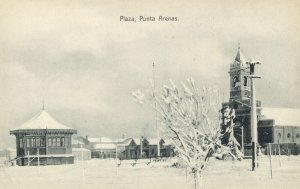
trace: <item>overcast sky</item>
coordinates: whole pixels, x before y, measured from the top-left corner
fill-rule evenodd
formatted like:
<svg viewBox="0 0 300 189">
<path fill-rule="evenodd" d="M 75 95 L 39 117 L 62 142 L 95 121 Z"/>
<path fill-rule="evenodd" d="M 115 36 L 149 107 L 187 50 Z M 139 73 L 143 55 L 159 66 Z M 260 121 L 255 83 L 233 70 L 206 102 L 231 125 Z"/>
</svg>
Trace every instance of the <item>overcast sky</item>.
<svg viewBox="0 0 300 189">
<path fill-rule="evenodd" d="M 125 133 L 129 136 L 137 136 L 144 134 L 151 136 L 153 132 L 155 113 L 149 108 L 140 106 L 133 101 L 131 92 L 137 89 L 146 89 L 152 76 L 152 62 L 156 63 L 156 82 L 159 87 L 170 79 L 178 83 L 193 76 L 198 86 L 216 84 L 224 93 L 224 99 L 229 100 L 229 66 L 235 58 L 239 42 L 246 59 L 253 57 L 263 63 L 257 70 L 263 77 L 257 81 L 257 97 L 262 100 L 263 106 L 274 107 L 300 108 L 300 80 L 299 76 L 300 66 L 300 37 L 299 32 L 300 4 L 295 1 L 264 1 L 181 1 L 164 1 L 160 2 L 136 1 L 127 2 L 119 1 L 8 1 L 2 0 L 0 4 L 0 108 L 0 147 L 14 145 L 14 137 L 9 135 L 9 129 L 16 127 L 41 111 L 44 98 L 46 110 L 56 119 L 66 125 L 77 129 L 80 135 L 117 137 Z M 176 22 L 120 22 L 120 16 L 133 16 L 137 19 L 141 16 L 155 16 L 175 16 L 180 20 Z"/>
</svg>

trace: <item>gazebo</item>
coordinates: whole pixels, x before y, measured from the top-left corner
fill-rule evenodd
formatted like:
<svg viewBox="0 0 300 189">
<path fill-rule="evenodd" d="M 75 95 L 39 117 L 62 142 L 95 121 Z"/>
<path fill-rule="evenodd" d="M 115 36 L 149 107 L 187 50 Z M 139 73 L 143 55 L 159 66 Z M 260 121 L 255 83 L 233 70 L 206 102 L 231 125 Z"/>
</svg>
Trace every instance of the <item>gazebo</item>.
<svg viewBox="0 0 300 189">
<path fill-rule="evenodd" d="M 72 154 L 71 135 L 77 133 L 77 131 L 58 122 L 54 119 L 44 110 L 38 114 L 31 119 L 20 126 L 20 127 L 10 130 L 10 134 L 16 136 L 17 164 L 22 166 L 27 165 L 47 165 L 70 164 L 74 164 L 74 157 Z"/>
</svg>

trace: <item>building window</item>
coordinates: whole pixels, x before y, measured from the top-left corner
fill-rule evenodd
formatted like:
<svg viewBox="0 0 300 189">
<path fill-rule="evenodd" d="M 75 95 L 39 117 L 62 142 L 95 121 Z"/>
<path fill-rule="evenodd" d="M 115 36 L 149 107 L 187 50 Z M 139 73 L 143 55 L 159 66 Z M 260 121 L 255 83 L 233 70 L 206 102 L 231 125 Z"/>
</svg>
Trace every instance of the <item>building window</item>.
<svg viewBox="0 0 300 189">
<path fill-rule="evenodd" d="M 244 86 L 247 86 L 247 78 L 248 77 L 244 76 Z"/>
<path fill-rule="evenodd" d="M 20 138 L 19 140 L 19 144 L 20 148 L 23 148 L 23 138 Z"/>
<path fill-rule="evenodd" d="M 56 146 L 57 142 L 56 144 L 56 138 L 52 138 L 52 146 Z"/>
<path fill-rule="evenodd" d="M 36 139 L 36 147 L 40 147 L 40 138 L 38 136 Z"/>
<path fill-rule="evenodd" d="M 235 76 L 233 79 L 233 88 L 235 88 L 239 86 L 240 86 L 240 84 L 238 76 Z"/>
<path fill-rule="evenodd" d="M 29 147 L 30 147 L 31 141 L 30 143 L 30 138 L 27 138 L 26 141 L 26 146 Z"/>
<path fill-rule="evenodd" d="M 52 138 L 48 138 L 48 146 L 50 146 L 51 148 L 52 144 Z"/>
<path fill-rule="evenodd" d="M 57 143 L 56 146 L 60 146 L 60 138 L 56 138 Z"/>
<path fill-rule="evenodd" d="M 65 138 L 63 137 L 61 137 L 61 145 L 59 146 L 63 146 L 61 147 L 65 146 Z"/>
<path fill-rule="evenodd" d="M 281 133 L 278 133 L 278 138 L 281 138 Z"/>
<path fill-rule="evenodd" d="M 296 138 L 300 138 L 299 132 L 298 134 L 297 132 Z"/>
<path fill-rule="evenodd" d="M 40 142 L 40 146 L 45 147 L 45 137 L 41 137 Z"/>
<path fill-rule="evenodd" d="M 291 136 L 291 134 L 289 132 L 287 135 L 287 138 L 290 138 Z"/>
<path fill-rule="evenodd" d="M 36 142 L 35 138 L 31 138 L 31 147 L 35 147 L 35 140 Z"/>
<path fill-rule="evenodd" d="M 61 147 L 65 146 L 65 138 L 63 137 L 55 137 L 51 138 L 48 138 L 48 146 L 57 147 Z M 42 146 L 44 142 L 44 138 L 41 138 L 41 144 Z"/>
</svg>

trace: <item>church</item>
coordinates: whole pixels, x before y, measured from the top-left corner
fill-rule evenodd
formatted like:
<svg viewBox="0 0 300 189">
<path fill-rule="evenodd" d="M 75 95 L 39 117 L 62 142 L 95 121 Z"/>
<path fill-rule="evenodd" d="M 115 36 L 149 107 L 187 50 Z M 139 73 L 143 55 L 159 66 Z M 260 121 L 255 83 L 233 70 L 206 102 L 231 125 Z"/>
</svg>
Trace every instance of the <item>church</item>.
<svg viewBox="0 0 300 189">
<path fill-rule="evenodd" d="M 261 100 L 256 100 L 257 123 L 258 127 L 257 131 L 258 135 L 258 141 L 260 146 L 264 147 L 266 144 L 271 143 L 274 148 L 278 147 L 283 154 L 300 154 L 300 109 L 274 108 L 263 107 Z M 229 102 L 222 102 L 222 108 L 229 107 L 234 108 L 236 116 L 234 120 L 235 125 L 234 128 L 234 135 L 240 144 L 246 155 L 248 154 L 251 148 L 251 97 L 250 80 L 248 76 L 250 75 L 250 70 L 247 64 L 239 46 L 237 54 L 232 64 L 230 64 L 229 72 L 230 80 L 230 93 Z"/>
</svg>

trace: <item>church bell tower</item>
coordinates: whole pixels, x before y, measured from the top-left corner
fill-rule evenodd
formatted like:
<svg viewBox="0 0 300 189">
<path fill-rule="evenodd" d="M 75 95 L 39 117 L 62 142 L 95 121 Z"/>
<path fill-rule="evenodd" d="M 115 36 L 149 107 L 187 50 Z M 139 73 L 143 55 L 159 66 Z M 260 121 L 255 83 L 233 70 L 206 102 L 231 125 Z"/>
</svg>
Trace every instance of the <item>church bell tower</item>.
<svg viewBox="0 0 300 189">
<path fill-rule="evenodd" d="M 249 70 L 247 66 L 246 62 L 239 46 L 237 54 L 234 61 L 230 66 L 229 75 L 230 73 L 230 101 L 236 101 L 240 102 L 245 101 L 249 101 L 250 97 L 250 85 L 249 80 L 247 76 L 249 75 Z"/>
<path fill-rule="evenodd" d="M 229 71 L 230 81 L 229 79 L 230 85 L 230 92 L 229 101 L 222 103 L 222 108 L 226 108 L 228 106 L 234 109 L 236 116 L 234 120 L 234 135 L 238 142 L 242 145 L 246 146 L 251 144 L 251 140 L 250 111 L 251 111 L 250 104 L 251 95 L 250 86 L 250 80 L 247 75 L 250 75 L 250 70 L 247 64 L 241 49 L 239 45 L 237 53 L 234 60 L 230 65 Z M 257 100 L 256 102 L 257 110 L 257 115 L 260 116 L 260 110 L 261 102 Z"/>
</svg>

